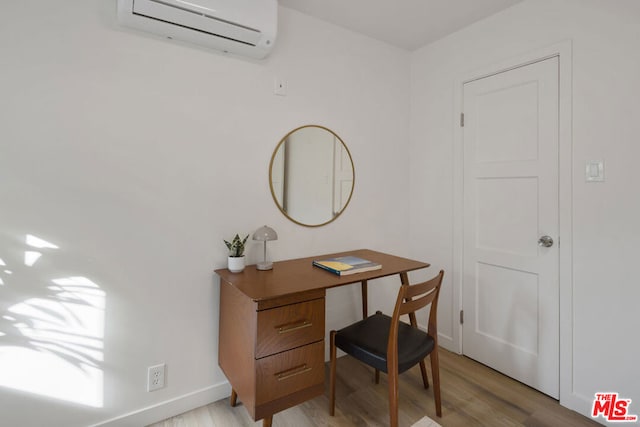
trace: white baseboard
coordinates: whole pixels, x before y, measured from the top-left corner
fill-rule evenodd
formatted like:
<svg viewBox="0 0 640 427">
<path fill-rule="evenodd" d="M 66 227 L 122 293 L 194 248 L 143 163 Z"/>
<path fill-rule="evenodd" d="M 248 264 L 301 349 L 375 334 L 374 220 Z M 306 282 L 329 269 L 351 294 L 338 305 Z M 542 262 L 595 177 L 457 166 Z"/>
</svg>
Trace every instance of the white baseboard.
<svg viewBox="0 0 640 427">
<path fill-rule="evenodd" d="M 574 392 L 564 393 L 564 395 L 561 390 L 560 401 L 560 405 L 572 410 L 600 424 L 610 426 L 621 424 L 619 423 L 609 423 L 601 417 L 595 418 L 592 417 L 593 399 Z"/>
<path fill-rule="evenodd" d="M 155 423 L 216 401 L 231 395 L 231 385 L 226 381 L 220 383 L 176 397 L 172 399 L 144 408 L 95 424 L 89 427 L 140 427 Z"/>
<path fill-rule="evenodd" d="M 438 345 L 443 348 L 454 353 L 459 354 L 460 354 L 459 350 L 457 349 L 453 338 L 449 336 L 439 333 L 438 334 Z"/>
</svg>

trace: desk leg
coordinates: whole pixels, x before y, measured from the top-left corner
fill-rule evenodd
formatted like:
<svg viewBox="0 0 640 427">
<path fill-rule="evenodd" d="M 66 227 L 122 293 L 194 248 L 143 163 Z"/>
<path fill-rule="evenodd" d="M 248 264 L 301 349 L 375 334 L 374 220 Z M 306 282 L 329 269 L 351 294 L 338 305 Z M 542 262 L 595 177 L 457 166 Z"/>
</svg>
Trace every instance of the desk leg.
<svg viewBox="0 0 640 427">
<path fill-rule="evenodd" d="M 420 367 L 423 381 L 424 389 L 429 388 L 429 384 L 427 374 L 426 367 L 424 359 L 420 363 Z M 400 275 L 402 285 L 409 285 L 408 274 L 407 272 L 401 272 Z M 417 321 L 416 317 L 415 312 L 411 312 L 413 313 L 409 313 L 410 322 L 413 327 L 417 328 Z"/>
<path fill-rule="evenodd" d="M 272 425 L 272 420 L 273 416 L 269 416 L 269 417 L 263 419 L 263 427 L 271 427 Z"/>
<path fill-rule="evenodd" d="M 237 394 L 235 390 L 233 389 L 232 388 L 230 399 L 230 405 L 231 407 L 235 407 L 237 403 Z"/>
<path fill-rule="evenodd" d="M 368 316 L 368 287 L 367 282 L 368 281 L 364 280 L 361 282 L 362 302 L 363 319 L 366 319 Z"/>
</svg>

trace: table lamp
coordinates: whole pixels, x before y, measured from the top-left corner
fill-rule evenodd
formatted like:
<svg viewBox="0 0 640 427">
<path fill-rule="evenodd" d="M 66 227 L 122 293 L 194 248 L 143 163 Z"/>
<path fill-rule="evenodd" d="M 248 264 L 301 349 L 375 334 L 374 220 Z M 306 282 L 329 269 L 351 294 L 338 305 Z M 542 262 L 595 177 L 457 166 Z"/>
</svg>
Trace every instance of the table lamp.
<svg viewBox="0 0 640 427">
<path fill-rule="evenodd" d="M 266 251 L 266 245 L 267 241 L 277 240 L 277 235 L 276 231 L 269 227 L 265 225 L 254 232 L 252 239 L 258 241 L 263 241 L 264 245 L 264 254 L 263 261 L 256 264 L 257 270 L 270 270 L 274 267 L 272 262 L 267 262 Z"/>
</svg>

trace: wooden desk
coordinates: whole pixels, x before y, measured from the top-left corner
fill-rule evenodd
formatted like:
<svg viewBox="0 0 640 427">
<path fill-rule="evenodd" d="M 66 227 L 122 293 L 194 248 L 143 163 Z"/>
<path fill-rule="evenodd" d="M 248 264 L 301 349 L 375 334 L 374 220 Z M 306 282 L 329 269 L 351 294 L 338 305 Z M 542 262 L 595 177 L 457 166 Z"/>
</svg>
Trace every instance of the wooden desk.
<svg viewBox="0 0 640 427">
<path fill-rule="evenodd" d="M 363 315 L 367 317 L 367 281 L 399 273 L 402 284 L 408 284 L 407 272 L 428 267 L 430 264 L 365 249 L 353 251 L 275 262 L 272 270 L 259 272 L 253 264 L 240 273 L 232 273 L 226 269 L 215 270 L 220 277 L 219 364 L 232 386 L 231 405 L 235 406 L 238 396 L 254 420 L 264 419 L 263 426 L 270 427 L 273 414 L 323 394 L 324 386 L 325 289 L 361 282 Z M 343 255 L 353 255 L 382 264 L 382 269 L 345 276 L 339 276 L 312 266 L 312 260 Z"/>
</svg>

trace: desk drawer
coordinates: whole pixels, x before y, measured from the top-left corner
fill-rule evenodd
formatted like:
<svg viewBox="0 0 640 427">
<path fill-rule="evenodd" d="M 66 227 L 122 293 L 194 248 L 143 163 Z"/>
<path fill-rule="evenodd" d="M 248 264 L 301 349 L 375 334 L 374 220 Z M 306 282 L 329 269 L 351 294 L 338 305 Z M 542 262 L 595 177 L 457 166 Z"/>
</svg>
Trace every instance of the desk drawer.
<svg viewBox="0 0 640 427">
<path fill-rule="evenodd" d="M 272 309 L 259 311 L 257 317 L 257 334 L 255 359 L 257 359 L 297 347 L 323 339 L 325 330 L 324 298 L 288 305 Z"/>
<path fill-rule="evenodd" d="M 271 401 L 315 385 L 324 383 L 324 340 L 315 343 L 260 359 L 256 361 L 256 405 Z"/>
</svg>

